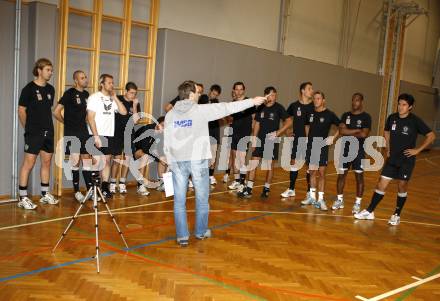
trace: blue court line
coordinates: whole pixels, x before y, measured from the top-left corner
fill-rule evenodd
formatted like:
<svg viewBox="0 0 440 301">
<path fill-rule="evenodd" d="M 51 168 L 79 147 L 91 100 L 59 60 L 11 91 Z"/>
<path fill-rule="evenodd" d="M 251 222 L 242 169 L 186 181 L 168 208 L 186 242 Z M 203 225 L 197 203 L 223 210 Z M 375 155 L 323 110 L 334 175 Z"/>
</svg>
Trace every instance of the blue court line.
<svg viewBox="0 0 440 301">
<path fill-rule="evenodd" d="M 65 267 L 79 263 L 95 260 L 95 257 L 87 257 L 81 259 L 70 261 L 60 264 L 52 266 L 40 268 L 38 269 L 1 278 L 0 277 L 0 282 L 4 282 L 15 279 L 36 274 L 43 272 Z M 211 229 L 220 229 L 234 225 L 251 221 L 259 219 L 273 214 L 271 213 L 267 213 L 256 216 L 248 218 L 230 222 L 223 224 L 211 227 Z M 174 235 L 173 237 L 168 237 L 163 239 L 142 244 L 127 248 L 123 248 L 120 250 L 126 251 L 130 251 L 150 246 L 159 244 L 173 240 L 177 239 Z M 105 257 L 120 253 L 114 251 L 111 251 L 100 254 L 100 257 Z"/>
</svg>

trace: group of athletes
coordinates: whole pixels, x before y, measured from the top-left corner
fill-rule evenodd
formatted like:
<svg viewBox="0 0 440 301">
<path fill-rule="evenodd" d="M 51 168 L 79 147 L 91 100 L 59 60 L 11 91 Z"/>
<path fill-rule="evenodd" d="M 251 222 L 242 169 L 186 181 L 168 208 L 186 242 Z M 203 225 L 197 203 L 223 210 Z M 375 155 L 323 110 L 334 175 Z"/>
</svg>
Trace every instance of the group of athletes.
<svg viewBox="0 0 440 301">
<path fill-rule="evenodd" d="M 305 167 L 308 190 L 302 205 L 311 205 L 321 210 L 328 210 L 324 195 L 326 172 L 329 156 L 329 147 L 340 137 L 350 136 L 358 141 L 359 148 L 354 159 L 338 166 L 337 197 L 331 207 L 334 211 L 345 207 L 343 192 L 348 171 L 353 170 L 356 181 L 356 196 L 353 203 L 352 212 L 356 219 L 374 219 L 374 210 L 383 197 L 392 178 L 397 181 L 398 192 L 395 211 L 387 222 L 391 225 L 399 225 L 401 212 L 407 197 L 408 182 L 414 169 L 416 156 L 435 140 L 435 135 L 424 121 L 411 112 L 414 106 L 415 98 L 409 94 L 399 94 L 397 112 L 388 116 L 384 131 L 387 158 L 370 203 L 366 209 L 360 210 L 364 192 L 363 163 L 365 156 L 364 143 L 370 132 L 372 123 L 371 117 L 363 108 L 364 96 L 358 92 L 354 93 L 351 100 L 351 110 L 339 117 L 328 108 L 324 92 L 314 90 L 311 82 L 304 82 L 299 85 L 299 99 L 291 103 L 286 110 L 277 100 L 277 89 L 271 86 L 264 89 L 265 103 L 209 123 L 212 158 L 209 167 L 210 185 L 216 185 L 214 174 L 219 150 L 224 148 L 219 141 L 228 141 L 229 164 L 222 181 L 241 198 L 252 198 L 257 165 L 261 165 L 266 172 L 264 186 L 259 197 L 267 199 L 279 152 L 280 136 L 291 137 L 290 185 L 280 196 L 288 199 L 295 196 L 295 186 L 299 170 Z M 168 169 L 167 163 L 162 151 L 163 115 L 149 124 L 144 124 L 137 94 L 138 89 L 135 83 L 127 82 L 123 95 L 116 95 L 112 75 L 102 74 L 99 79 L 99 91 L 90 95 L 87 91 L 88 81 L 85 71 L 73 72 L 73 86 L 64 93 L 53 110 L 55 90 L 49 83 L 53 70 L 52 62 L 44 58 L 37 61 L 33 70 L 34 79 L 23 88 L 20 96 L 18 113 L 20 122 L 25 130 L 24 139 L 24 156 L 19 177 L 19 208 L 34 209 L 38 206 L 28 196 L 28 177 L 39 155 L 41 163 L 41 194 L 40 203 L 56 205 L 58 201 L 49 191 L 51 161 L 54 150 L 54 128 L 52 116 L 64 125 L 64 143 L 68 152 L 75 199 L 82 203 L 85 196 L 80 190 L 80 166 L 87 190 L 92 186 L 92 178 L 99 173 L 103 195 L 108 198 L 117 193 L 127 193 L 126 181 L 130 166 L 136 164 L 137 193 L 142 196 L 148 196 L 147 181 L 144 177 L 146 164 L 156 160 L 159 181 L 155 184 L 158 190 L 164 190 L 162 176 Z M 203 84 L 196 84 L 200 104 L 218 103 L 222 88 L 218 85 L 212 85 L 207 94 L 203 93 Z M 235 82 L 232 88 L 232 102 L 247 99 L 244 82 Z M 181 99 L 179 95 L 164 106 L 167 113 Z M 342 145 L 341 155 L 347 157 L 350 150 L 349 143 Z M 426 136 L 424 140 L 418 147 L 416 142 L 418 134 Z M 223 139 L 220 130 L 224 125 L 229 130 L 225 132 L 227 139 Z M 126 127 L 131 119 L 135 127 Z M 250 149 L 251 155 L 250 161 L 246 159 Z M 231 175 L 234 179 L 229 183 Z"/>
</svg>

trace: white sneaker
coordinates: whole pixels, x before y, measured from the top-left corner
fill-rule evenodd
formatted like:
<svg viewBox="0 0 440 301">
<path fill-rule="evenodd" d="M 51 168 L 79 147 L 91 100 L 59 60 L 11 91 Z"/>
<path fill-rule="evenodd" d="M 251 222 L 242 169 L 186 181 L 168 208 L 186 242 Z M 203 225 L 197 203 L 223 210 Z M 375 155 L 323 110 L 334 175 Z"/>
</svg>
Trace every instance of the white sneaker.
<svg viewBox="0 0 440 301">
<path fill-rule="evenodd" d="M 356 203 L 354 204 L 352 210 L 352 214 L 359 213 L 360 211 L 361 203 L 354 202 Z"/>
<path fill-rule="evenodd" d="M 342 209 L 344 208 L 344 201 L 339 199 L 338 199 L 333 203 L 332 208 L 333 210 Z"/>
<path fill-rule="evenodd" d="M 161 181 L 160 179 L 159 184 L 156 189 L 158 190 L 156 191 L 165 191 L 164 183 L 162 179 Z"/>
<path fill-rule="evenodd" d="M 189 188 L 194 188 L 194 186 L 192 180 L 189 180 L 188 185 Z"/>
<path fill-rule="evenodd" d="M 124 183 L 119 183 L 119 188 L 118 186 L 119 191 L 121 194 L 125 194 L 127 193 L 126 184 Z"/>
<path fill-rule="evenodd" d="M 137 189 L 137 193 L 142 196 L 148 196 L 150 194 L 146 187 L 144 185 L 140 185 Z"/>
<path fill-rule="evenodd" d="M 323 211 L 327 211 L 328 209 L 328 208 L 325 201 L 323 200 L 318 200 L 315 205 L 315 207 Z"/>
<path fill-rule="evenodd" d="M 286 198 L 295 196 L 295 190 L 293 190 L 289 188 L 287 190 L 282 193 L 281 192 L 281 197 Z"/>
<path fill-rule="evenodd" d="M 374 212 L 371 212 L 371 213 L 365 209 L 358 213 L 354 214 L 354 216 L 356 219 L 365 220 L 374 220 L 375 218 L 374 216 Z"/>
<path fill-rule="evenodd" d="M 244 192 L 244 191 L 247 186 L 243 185 L 244 184 L 239 184 L 239 185 L 236 190 L 237 193 L 241 193 Z"/>
<path fill-rule="evenodd" d="M 33 210 L 38 206 L 34 204 L 30 198 L 26 197 L 23 198 L 21 198 L 17 204 L 17 205 L 19 208 L 23 208 L 29 210 Z"/>
<path fill-rule="evenodd" d="M 81 203 L 83 201 L 84 197 L 84 195 L 79 191 L 77 191 L 74 196 L 75 196 L 75 199 L 79 202 Z"/>
<path fill-rule="evenodd" d="M 216 185 L 217 183 L 216 178 L 214 176 L 210 176 L 210 185 Z"/>
<path fill-rule="evenodd" d="M 116 192 L 116 184 L 114 183 L 110 183 L 109 188 L 110 193 L 115 194 Z"/>
<path fill-rule="evenodd" d="M 399 224 L 400 222 L 400 216 L 396 215 L 398 214 L 393 214 L 390 218 L 388 222 L 389 225 L 391 225 L 395 226 Z"/>
<path fill-rule="evenodd" d="M 307 192 L 306 197 L 302 202 L 301 200 L 301 204 L 304 205 L 314 205 L 316 203 L 316 199 L 315 199 L 311 197 L 309 192 Z"/>
<path fill-rule="evenodd" d="M 238 181 L 234 180 L 230 186 L 229 184 L 228 188 L 231 190 L 235 190 L 239 188 L 241 184 Z"/>
<path fill-rule="evenodd" d="M 54 196 L 47 192 L 45 195 L 40 198 L 40 203 L 47 204 L 55 205 L 58 204 L 59 201 L 57 199 L 56 200 Z"/>
<path fill-rule="evenodd" d="M 229 175 L 228 174 L 224 174 L 223 179 L 223 183 L 227 183 L 229 179 Z"/>
</svg>

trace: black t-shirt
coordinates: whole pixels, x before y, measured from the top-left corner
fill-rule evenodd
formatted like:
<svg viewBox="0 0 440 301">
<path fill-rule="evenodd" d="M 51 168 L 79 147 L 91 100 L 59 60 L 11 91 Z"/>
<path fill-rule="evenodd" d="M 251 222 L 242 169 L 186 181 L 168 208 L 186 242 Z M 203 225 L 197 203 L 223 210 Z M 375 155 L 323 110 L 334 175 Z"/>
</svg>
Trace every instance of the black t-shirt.
<svg viewBox="0 0 440 301">
<path fill-rule="evenodd" d="M 163 147 L 164 138 L 163 137 L 163 131 L 161 132 L 155 131 L 156 123 L 151 123 L 153 124 L 143 125 L 137 129 L 133 135 L 133 141 L 140 138 L 140 140 L 135 142 L 135 149 L 143 149 L 144 151 L 148 149 L 148 153 L 153 156 L 158 158 L 164 156 Z M 145 133 L 146 137 L 140 137 Z"/>
<path fill-rule="evenodd" d="M 210 136 L 215 138 L 216 139 L 220 139 L 220 121 L 218 120 L 213 120 L 208 123 L 209 130 L 209 134 Z M 212 99 L 210 100 L 208 96 L 206 94 L 202 94 L 204 95 L 201 95 L 198 101 L 198 104 L 210 104 L 219 103 L 219 100 L 217 99 Z M 218 141 L 217 141 L 218 143 L 220 142 Z"/>
<path fill-rule="evenodd" d="M 67 137 L 67 135 L 88 135 L 87 122 L 86 124 L 87 110 L 87 100 L 89 96 L 88 90 L 79 91 L 75 88 L 71 88 L 66 90 L 63 95 L 59 101 L 59 104 L 63 105 L 64 109 L 64 133 Z"/>
<path fill-rule="evenodd" d="M 311 113 L 307 122 L 310 126 L 309 133 L 308 137 L 318 137 L 327 138 L 330 130 L 331 126 L 334 125 L 338 126 L 340 122 L 339 118 L 331 111 L 327 109 L 320 112 L 314 111 Z M 310 142 L 313 139 L 309 139 Z"/>
<path fill-rule="evenodd" d="M 255 106 L 251 106 L 253 107 L 247 109 L 243 111 L 238 112 L 231 115 L 233 119 L 232 125 L 233 131 L 233 136 L 241 137 L 250 136 L 252 131 L 253 114 L 257 112 Z"/>
<path fill-rule="evenodd" d="M 265 105 L 258 109 L 255 120 L 260 123 L 260 128 L 258 133 L 258 137 L 263 140 L 267 134 L 279 130 L 280 121 L 285 119 L 289 117 L 286 111 L 282 105 L 276 102 L 271 106 L 269 107 Z"/>
<path fill-rule="evenodd" d="M 350 112 L 345 112 L 342 116 L 340 122 L 344 124 L 347 128 L 352 130 L 357 129 L 365 129 L 363 128 L 371 129 L 371 117 L 369 113 L 363 112 L 358 114 L 354 114 Z M 363 146 L 365 139 L 366 138 L 357 138 L 359 142 L 359 151 L 363 151 Z M 344 154 L 346 155 L 348 153 L 349 145 L 348 141 L 345 145 L 344 150 Z"/>
<path fill-rule="evenodd" d="M 411 162 L 415 162 L 415 155 L 409 158 L 405 156 L 404 151 L 406 150 L 415 148 L 418 134 L 425 135 L 432 131 L 426 124 L 426 123 L 417 116 L 411 113 L 406 118 L 400 118 L 398 113 L 393 113 L 388 118 L 384 130 L 390 132 L 390 139 L 389 143 L 390 147 L 390 162 L 394 164 L 400 164 L 407 160 Z"/>
<path fill-rule="evenodd" d="M 306 137 L 305 130 L 305 125 L 307 125 L 307 120 L 309 119 L 309 115 L 314 111 L 314 107 L 313 102 L 307 104 L 303 104 L 298 100 L 289 105 L 287 112 L 293 119 L 293 132 L 296 137 Z"/>
<path fill-rule="evenodd" d="M 53 123 L 51 106 L 52 108 L 55 91 L 54 87 L 48 83 L 44 86 L 40 86 L 31 81 L 22 89 L 19 101 L 20 106 L 26 107 L 26 116 L 25 133 L 40 133 L 44 131 L 47 131 L 53 134 L 54 130 Z"/>
<path fill-rule="evenodd" d="M 132 116 L 133 114 L 133 101 L 129 101 L 125 99 L 123 95 L 117 95 L 118 99 L 122 102 L 127 111 L 127 115 L 123 115 L 118 112 L 115 113 L 115 136 L 119 136 L 124 135 L 125 128 L 128 121 Z M 140 105 L 138 102 L 137 108 L 137 112 L 141 112 Z"/>
<path fill-rule="evenodd" d="M 180 96 L 177 96 L 169 102 L 173 107 L 175 106 L 176 102 L 180 100 L 179 97 Z"/>
</svg>

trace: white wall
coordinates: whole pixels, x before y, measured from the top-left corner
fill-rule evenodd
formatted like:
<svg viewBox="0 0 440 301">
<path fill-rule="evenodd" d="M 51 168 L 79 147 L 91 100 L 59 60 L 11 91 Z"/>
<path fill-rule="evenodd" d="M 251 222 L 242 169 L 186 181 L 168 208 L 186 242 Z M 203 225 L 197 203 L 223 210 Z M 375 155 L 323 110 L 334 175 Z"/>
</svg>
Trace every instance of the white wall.
<svg viewBox="0 0 440 301">
<path fill-rule="evenodd" d="M 167 28 L 224 40 L 271 50 L 276 50 L 277 48 L 280 6 L 281 0 L 184 0 L 161 0 L 160 5 L 159 28 Z"/>
<path fill-rule="evenodd" d="M 281 0 L 160 0 L 159 28 L 166 28 L 224 40 L 270 50 L 277 50 Z M 291 15 L 289 16 L 285 54 L 314 60 L 336 65 L 341 52 L 340 43 L 342 36 L 344 0 L 291 0 Z M 405 42 L 402 80 L 429 86 L 431 82 L 437 46 L 440 36 L 440 0 L 414 0 L 429 11 L 429 16 L 421 16 L 408 27 Z M 380 33 L 383 0 L 346 0 L 349 5 L 349 18 L 344 21 L 350 23 L 350 34 L 348 39 L 350 42 L 349 53 L 344 56 L 348 62 L 346 67 L 371 73 L 376 73 L 379 61 Z M 121 0 L 105 0 L 110 11 Z M 136 6 L 150 1 L 133 0 Z M 70 0 L 79 3 L 87 3 L 93 0 Z M 357 24 L 355 20 L 359 2 L 360 8 Z M 56 3 L 59 0 L 39 0 L 43 2 Z M 412 0 L 397 0 L 401 2 L 408 2 Z"/>
<path fill-rule="evenodd" d="M 440 1 L 436 0 L 416 0 L 421 6 L 428 10 L 428 16 L 419 16 L 407 29 L 405 40 L 404 57 L 402 79 L 411 82 L 431 86 L 432 77 L 438 43 L 440 36 Z"/>
</svg>

